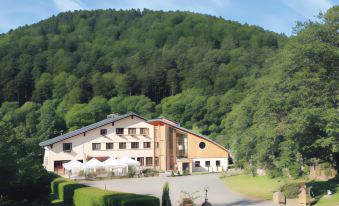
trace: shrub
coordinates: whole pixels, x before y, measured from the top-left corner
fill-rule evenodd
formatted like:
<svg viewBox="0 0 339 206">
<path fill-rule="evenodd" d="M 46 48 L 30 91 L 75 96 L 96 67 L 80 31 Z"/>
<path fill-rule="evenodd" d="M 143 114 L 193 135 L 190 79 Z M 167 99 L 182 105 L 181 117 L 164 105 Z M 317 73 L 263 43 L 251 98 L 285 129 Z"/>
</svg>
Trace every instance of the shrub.
<svg viewBox="0 0 339 206">
<path fill-rule="evenodd" d="M 61 199 L 65 204 L 69 204 L 72 205 L 73 203 L 73 201 L 74 191 L 79 188 L 86 187 L 88 187 L 84 185 L 80 184 L 79 184 L 73 181 L 67 181 L 59 184 L 58 189 L 58 193 L 60 201 Z"/>
<path fill-rule="evenodd" d="M 125 193 L 110 191 L 101 190 L 96 188 L 90 187 L 86 187 L 75 190 L 74 195 L 74 206 L 98 206 L 96 205 L 105 206 L 115 206 L 119 205 L 124 206 L 159 206 L 160 204 L 159 199 L 155 197 L 150 196 L 140 195 Z"/>
<path fill-rule="evenodd" d="M 183 171 L 183 176 L 185 176 L 189 175 L 189 172 L 186 170 Z"/>
<path fill-rule="evenodd" d="M 299 193 L 299 189 L 305 184 L 303 183 L 288 183 L 286 184 L 285 184 L 280 188 L 283 193 L 285 194 L 286 198 L 297 198 Z"/>
<path fill-rule="evenodd" d="M 57 178 L 53 180 L 50 185 L 51 185 L 51 194 L 53 197 L 53 198 L 57 199 L 59 196 L 58 192 L 58 188 L 59 184 L 67 181 L 66 179 L 62 178 Z"/>
<path fill-rule="evenodd" d="M 133 166 L 128 166 L 128 177 L 133 178 L 136 174 L 136 168 Z"/>
<path fill-rule="evenodd" d="M 145 177 L 151 176 L 155 176 L 159 174 L 160 173 L 156 170 L 152 168 L 147 168 L 143 170 L 142 169 L 142 173 L 143 173 Z"/>
<path fill-rule="evenodd" d="M 138 206 L 160 206 L 160 201 L 158 198 L 150 196 L 118 192 L 102 190 L 97 188 L 89 187 L 85 185 L 80 184 L 75 181 L 68 180 L 63 178 L 57 178 L 51 182 L 51 189 L 53 194 L 59 198 L 58 202 L 59 201 L 63 203 L 63 205 L 82 206 Z"/>
</svg>

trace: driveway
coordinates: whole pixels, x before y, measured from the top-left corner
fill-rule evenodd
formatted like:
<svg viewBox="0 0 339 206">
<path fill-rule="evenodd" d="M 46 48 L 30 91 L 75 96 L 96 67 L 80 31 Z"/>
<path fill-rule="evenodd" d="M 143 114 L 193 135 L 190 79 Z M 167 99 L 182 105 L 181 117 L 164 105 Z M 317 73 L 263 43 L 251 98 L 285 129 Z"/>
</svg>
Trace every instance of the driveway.
<svg viewBox="0 0 339 206">
<path fill-rule="evenodd" d="M 162 176 L 156 177 L 121 179 L 98 181 L 94 181 L 86 182 L 87 185 L 104 189 L 111 190 L 134 193 L 151 195 L 159 197 L 161 200 L 162 189 L 165 182 L 168 182 L 170 187 L 170 196 L 173 206 L 178 206 L 180 198 L 184 195 L 180 191 L 191 192 L 200 191 L 194 194 L 200 197 L 195 200 L 198 206 L 202 204 L 204 200 L 204 187 L 208 187 L 208 200 L 214 206 L 242 206 L 246 205 L 255 206 L 274 206 L 274 202 L 268 201 L 252 200 L 241 195 L 233 192 L 226 188 L 223 183 L 219 178 L 219 174 L 205 174 L 203 175 L 195 175 L 176 177 L 166 177 Z"/>
</svg>

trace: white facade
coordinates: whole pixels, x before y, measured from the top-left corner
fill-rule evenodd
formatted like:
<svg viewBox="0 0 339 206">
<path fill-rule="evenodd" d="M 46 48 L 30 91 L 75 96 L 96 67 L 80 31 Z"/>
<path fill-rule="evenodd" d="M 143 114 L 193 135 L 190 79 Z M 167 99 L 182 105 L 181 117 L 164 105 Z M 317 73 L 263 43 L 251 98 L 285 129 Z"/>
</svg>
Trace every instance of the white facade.
<svg viewBox="0 0 339 206">
<path fill-rule="evenodd" d="M 65 161 L 69 161 L 74 159 L 79 160 L 85 163 L 89 157 L 113 157 L 118 158 L 126 156 L 137 160 L 137 158 L 143 158 L 144 163 L 142 164 L 146 165 L 146 158 L 152 161 L 152 165 L 147 166 L 153 166 L 154 156 L 154 135 L 153 126 L 149 124 L 143 119 L 139 118 L 136 116 L 130 116 L 91 130 L 85 132 L 61 141 L 45 147 L 44 166 L 48 171 L 55 171 L 55 162 Z M 64 151 L 63 146 L 64 143 L 71 143 L 73 148 L 69 151 Z M 125 134 L 116 134 L 116 128 L 123 128 Z M 148 135 L 140 134 L 140 129 L 143 128 L 148 129 Z M 136 130 L 136 134 L 131 135 L 128 131 L 129 128 L 133 128 Z M 97 150 L 93 149 L 93 143 L 100 144 L 100 149 Z M 106 143 L 113 143 L 113 149 L 106 149 Z M 126 149 L 119 149 L 119 143 L 126 143 Z M 131 148 L 132 143 L 138 142 L 139 146 L 138 148 Z M 101 133 L 102 128 L 107 130 L 107 134 L 103 135 Z M 150 144 L 150 148 L 144 148 L 144 141 L 146 144 Z"/>
<path fill-rule="evenodd" d="M 228 158 L 194 158 L 193 161 L 193 169 L 192 167 L 193 172 L 219 172 L 226 171 L 228 168 Z"/>
</svg>

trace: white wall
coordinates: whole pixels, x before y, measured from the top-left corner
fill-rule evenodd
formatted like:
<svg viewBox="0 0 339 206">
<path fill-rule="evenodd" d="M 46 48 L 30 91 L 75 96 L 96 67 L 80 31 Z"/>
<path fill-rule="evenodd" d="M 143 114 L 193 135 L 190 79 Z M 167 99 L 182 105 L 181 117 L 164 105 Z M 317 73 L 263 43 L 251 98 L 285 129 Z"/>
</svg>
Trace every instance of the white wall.
<svg viewBox="0 0 339 206">
<path fill-rule="evenodd" d="M 226 171 L 228 168 L 228 158 L 196 158 L 194 159 L 193 160 L 193 172 L 219 172 Z M 195 163 L 196 161 L 200 161 L 200 167 L 195 167 Z M 218 160 L 220 161 L 220 165 L 218 168 L 216 165 L 216 161 Z M 207 167 L 206 165 L 206 161 L 210 161 L 210 167 Z"/>
<path fill-rule="evenodd" d="M 126 156 L 131 157 L 145 157 L 144 162 L 146 165 L 146 157 L 153 157 L 154 162 L 154 135 L 153 126 L 147 123 L 142 119 L 135 116 L 132 120 L 131 116 L 115 122 L 113 127 L 111 123 L 98 128 L 86 132 L 86 135 L 82 134 L 75 136 L 57 143 L 53 144 L 53 149 L 49 146 L 45 147 L 44 164 L 45 168 L 49 171 L 54 171 L 54 161 L 69 160 L 76 159 L 86 161 L 86 157 L 90 156 L 93 157 L 102 157 L 106 156 L 119 157 L 117 158 Z M 63 143 L 72 143 L 72 152 L 63 152 Z M 149 133 L 148 137 L 139 134 L 140 130 L 139 128 L 149 128 Z M 128 135 L 128 128 L 137 128 L 137 133 L 135 137 Z M 92 150 L 92 143 L 101 143 L 101 150 L 95 151 Z M 116 134 L 116 128 L 124 128 L 124 135 L 120 136 Z M 139 149 L 131 149 L 131 145 L 130 142 L 139 142 Z M 115 145 L 112 150 L 106 150 L 106 144 L 111 142 Z M 151 142 L 151 148 L 143 149 L 143 142 Z M 119 142 L 126 142 L 126 149 L 119 149 Z M 104 136 L 100 134 L 100 129 L 107 129 L 107 135 Z M 48 159 L 47 164 L 46 163 L 46 158 Z"/>
</svg>

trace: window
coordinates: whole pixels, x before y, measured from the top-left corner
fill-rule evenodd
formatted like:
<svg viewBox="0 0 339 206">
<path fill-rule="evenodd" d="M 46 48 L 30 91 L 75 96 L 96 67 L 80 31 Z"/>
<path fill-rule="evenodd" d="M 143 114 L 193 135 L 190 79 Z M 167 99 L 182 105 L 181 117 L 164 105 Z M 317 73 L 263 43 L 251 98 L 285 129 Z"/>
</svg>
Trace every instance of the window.
<svg viewBox="0 0 339 206">
<path fill-rule="evenodd" d="M 116 128 L 116 134 L 124 134 L 124 129 L 122 128 Z"/>
<path fill-rule="evenodd" d="M 72 149 L 72 143 L 63 143 L 63 151 L 66 152 L 70 152 Z"/>
<path fill-rule="evenodd" d="M 149 133 L 149 132 L 148 128 L 140 128 L 140 134 L 144 135 L 148 135 Z"/>
<path fill-rule="evenodd" d="M 136 128 L 128 128 L 128 134 L 136 134 Z"/>
<path fill-rule="evenodd" d="M 158 166 L 159 164 L 159 159 L 160 158 L 156 157 L 155 156 L 154 161 L 155 166 Z"/>
<path fill-rule="evenodd" d="M 146 166 L 152 166 L 153 157 L 152 159 L 152 157 L 146 157 Z"/>
<path fill-rule="evenodd" d="M 139 142 L 131 142 L 131 147 L 132 149 L 136 149 L 139 148 Z"/>
<path fill-rule="evenodd" d="M 205 165 L 206 167 L 210 167 L 210 161 L 205 161 Z"/>
<path fill-rule="evenodd" d="M 204 149 L 206 146 L 205 142 L 200 142 L 199 145 L 200 149 Z"/>
<path fill-rule="evenodd" d="M 113 143 L 106 143 L 106 150 L 110 150 L 113 149 Z"/>
<path fill-rule="evenodd" d="M 219 167 L 220 165 L 220 160 L 216 160 L 216 166 Z"/>
<path fill-rule="evenodd" d="M 101 143 L 92 143 L 92 150 L 100 150 L 101 148 Z"/>
<path fill-rule="evenodd" d="M 195 167 L 200 167 L 200 161 L 195 161 Z"/>
<path fill-rule="evenodd" d="M 119 145 L 119 149 L 126 149 L 126 143 L 122 142 L 120 142 Z"/>
<path fill-rule="evenodd" d="M 140 164 L 140 166 L 144 166 L 144 157 L 137 157 L 137 160 Z"/>
<path fill-rule="evenodd" d="M 151 148 L 151 142 L 144 142 L 143 145 L 144 148 Z"/>
<path fill-rule="evenodd" d="M 159 142 L 156 142 L 156 147 L 159 148 Z"/>
<path fill-rule="evenodd" d="M 100 132 L 101 135 L 106 135 L 107 133 L 107 129 L 101 129 Z"/>
</svg>

